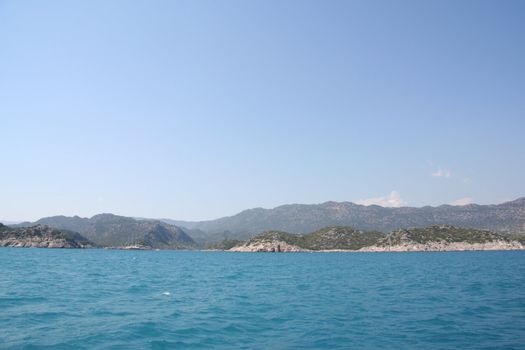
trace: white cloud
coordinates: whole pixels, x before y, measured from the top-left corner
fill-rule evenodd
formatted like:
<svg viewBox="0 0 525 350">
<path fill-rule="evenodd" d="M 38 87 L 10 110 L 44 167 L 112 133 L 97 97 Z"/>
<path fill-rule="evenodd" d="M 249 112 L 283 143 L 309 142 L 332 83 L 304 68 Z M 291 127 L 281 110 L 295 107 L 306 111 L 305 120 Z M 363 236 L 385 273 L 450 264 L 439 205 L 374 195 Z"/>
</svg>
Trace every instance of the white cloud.
<svg viewBox="0 0 525 350">
<path fill-rule="evenodd" d="M 449 178 L 451 177 L 451 173 L 449 170 L 443 169 L 439 168 L 441 169 L 439 169 L 431 174 L 433 176 L 431 177 L 445 178 Z"/>
<path fill-rule="evenodd" d="M 358 204 L 367 206 L 372 205 L 377 205 L 385 207 L 400 207 L 407 204 L 401 197 L 397 191 L 392 191 L 389 195 L 382 197 L 363 199 L 356 202 Z"/>
<path fill-rule="evenodd" d="M 467 205 L 473 203 L 473 199 L 469 197 L 463 197 L 465 198 L 460 198 L 451 202 L 450 205 L 458 206 L 462 206 Z"/>
</svg>

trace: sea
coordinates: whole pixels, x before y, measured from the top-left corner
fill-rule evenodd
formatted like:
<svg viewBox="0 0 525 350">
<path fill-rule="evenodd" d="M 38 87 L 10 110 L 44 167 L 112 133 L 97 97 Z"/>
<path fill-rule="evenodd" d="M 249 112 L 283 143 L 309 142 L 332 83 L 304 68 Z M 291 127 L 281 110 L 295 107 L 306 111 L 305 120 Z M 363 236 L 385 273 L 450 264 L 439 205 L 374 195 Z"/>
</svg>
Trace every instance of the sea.
<svg viewBox="0 0 525 350">
<path fill-rule="evenodd" d="M 193 251 L 132 251 L 93 249 L 80 250 L 0 248 L 0 349 L 329 349 L 525 349 L 525 251 L 398 253 L 245 253 Z"/>
</svg>

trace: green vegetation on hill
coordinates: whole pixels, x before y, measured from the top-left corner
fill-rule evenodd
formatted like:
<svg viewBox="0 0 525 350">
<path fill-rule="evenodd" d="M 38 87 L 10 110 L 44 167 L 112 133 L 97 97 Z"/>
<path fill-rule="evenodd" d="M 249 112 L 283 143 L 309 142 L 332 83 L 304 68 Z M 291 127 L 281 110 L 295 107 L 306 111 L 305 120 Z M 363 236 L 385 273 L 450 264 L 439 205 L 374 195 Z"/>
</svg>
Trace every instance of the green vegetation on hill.
<svg viewBox="0 0 525 350">
<path fill-rule="evenodd" d="M 388 208 L 375 205 L 367 206 L 360 205 L 349 202 L 328 202 L 310 205 L 298 204 L 283 205 L 272 209 L 255 208 L 243 211 L 235 215 L 214 220 L 196 222 L 164 220 L 172 224 L 197 230 L 199 242 L 216 242 L 226 239 L 240 239 L 245 240 L 253 237 L 253 232 L 262 232 L 270 230 L 303 233 L 311 232 L 327 226 L 349 226 L 364 230 L 374 230 L 386 233 L 400 228 L 413 227 L 427 227 L 444 223 L 460 227 L 464 227 L 493 230 L 506 233 L 519 233 L 525 229 L 525 198 L 520 198 L 512 201 L 495 205 L 482 205 L 472 204 L 461 206 L 442 205 L 437 207 L 428 206 L 419 208 L 412 207 Z"/>
<path fill-rule="evenodd" d="M 350 227 L 328 227 L 317 231 L 303 235 L 290 233 L 279 231 L 270 231 L 262 233 L 247 241 L 246 245 L 266 243 L 281 241 L 308 250 L 329 250 L 333 249 L 350 250 L 357 250 L 363 247 L 374 244 L 381 238 L 386 237 L 383 233 L 372 231 L 368 232 L 354 229 Z"/>
<path fill-rule="evenodd" d="M 53 229 L 47 226 L 41 225 L 37 225 L 30 227 L 11 228 L 0 224 L 0 246 L 24 246 L 64 248 L 78 248 L 93 247 L 94 244 L 78 233 L 66 230 Z"/>
<path fill-rule="evenodd" d="M 456 242 L 469 243 L 485 243 L 499 241 L 510 241 L 510 237 L 497 233 L 485 230 L 481 230 L 465 228 L 458 228 L 447 225 L 436 225 L 431 227 L 421 228 L 400 229 L 392 232 L 377 243 L 378 246 L 397 245 L 415 243 L 424 244 L 432 242 L 437 242 L 452 243 Z"/>
<path fill-rule="evenodd" d="M 356 230 L 350 227 L 328 227 L 317 231 L 303 235 L 302 238 L 303 242 L 303 247 L 313 250 L 326 250 L 335 249 L 356 250 L 373 244 L 380 239 L 385 237 L 385 234 L 377 231 L 368 231 Z"/>
<path fill-rule="evenodd" d="M 247 244 L 260 243 L 264 243 L 276 241 L 280 241 L 285 242 L 291 245 L 295 245 L 303 248 L 304 240 L 302 236 L 285 232 L 279 231 L 268 231 L 260 234 L 256 236 L 249 240 L 248 240 Z"/>
<path fill-rule="evenodd" d="M 265 244 L 274 245 L 280 241 L 307 250 L 357 250 L 368 247 L 384 247 L 400 245 L 410 245 L 436 243 L 461 243 L 470 244 L 519 241 L 524 242 L 524 236 L 514 237 L 484 230 L 461 228 L 445 225 L 436 225 L 431 227 L 402 229 L 393 231 L 387 235 L 376 231 L 366 231 L 356 230 L 350 227 L 329 227 L 313 232 L 305 234 L 293 234 L 280 231 L 270 231 L 260 234 L 245 242 L 235 245 L 245 247 L 249 246 L 258 247 Z"/>
<path fill-rule="evenodd" d="M 57 216 L 40 219 L 34 224 L 28 223 L 24 223 L 17 226 L 27 226 L 37 224 L 43 224 L 54 228 L 75 231 L 81 234 L 98 245 L 109 247 L 119 247 L 137 245 L 145 246 L 155 248 L 166 248 L 175 249 L 192 247 L 196 244 L 191 237 L 181 228 L 156 220 L 139 220 L 129 217 L 119 216 L 111 214 L 101 214 L 88 218 Z"/>
<path fill-rule="evenodd" d="M 208 249 L 221 250 L 228 250 L 240 244 L 244 243 L 243 241 L 239 240 L 233 240 L 225 239 L 223 241 L 206 245 L 207 250 Z"/>
<path fill-rule="evenodd" d="M 520 242 L 520 243 L 525 245 L 525 233 L 516 233 L 518 234 L 513 234 L 509 235 L 509 239 L 514 240 Z"/>
</svg>

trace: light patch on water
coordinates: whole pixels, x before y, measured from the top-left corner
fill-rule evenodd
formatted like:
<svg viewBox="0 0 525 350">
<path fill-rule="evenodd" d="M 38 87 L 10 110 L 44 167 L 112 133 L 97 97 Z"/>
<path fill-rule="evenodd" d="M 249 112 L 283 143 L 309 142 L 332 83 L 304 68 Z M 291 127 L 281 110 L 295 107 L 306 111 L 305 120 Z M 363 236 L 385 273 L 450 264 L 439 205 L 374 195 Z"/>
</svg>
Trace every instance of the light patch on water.
<svg viewBox="0 0 525 350">
<path fill-rule="evenodd" d="M 172 294 L 171 293 L 166 291 L 167 292 L 163 292 L 162 295 L 168 296 Z"/>
</svg>

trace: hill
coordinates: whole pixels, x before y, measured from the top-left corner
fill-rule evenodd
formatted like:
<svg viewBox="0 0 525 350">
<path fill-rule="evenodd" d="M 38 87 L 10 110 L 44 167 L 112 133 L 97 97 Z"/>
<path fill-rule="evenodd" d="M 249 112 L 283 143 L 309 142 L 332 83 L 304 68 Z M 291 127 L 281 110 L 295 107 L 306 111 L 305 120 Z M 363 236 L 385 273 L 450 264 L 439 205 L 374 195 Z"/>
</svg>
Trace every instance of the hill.
<svg viewBox="0 0 525 350">
<path fill-rule="evenodd" d="M 229 251 L 246 252 L 289 252 L 312 251 L 360 251 L 369 252 L 392 251 L 444 251 L 467 250 L 518 250 L 525 249 L 524 245 L 517 238 L 485 230 L 461 228 L 445 225 L 422 228 L 399 229 L 392 232 L 387 235 L 373 231 L 369 232 L 358 230 L 348 227 L 328 227 L 311 233 L 300 235 L 277 231 L 264 232 L 245 242 L 236 245 Z"/>
<path fill-rule="evenodd" d="M 516 200 L 496 205 L 483 205 L 471 204 L 463 206 L 442 205 L 437 207 L 428 206 L 419 208 L 413 207 L 388 208 L 375 205 L 367 206 L 360 205 L 349 202 L 330 202 L 309 205 L 301 204 L 289 204 L 270 209 L 257 208 L 246 210 L 235 215 L 214 220 L 194 222 L 163 219 L 165 222 L 198 231 L 200 241 L 216 242 L 226 239 L 248 239 L 253 236 L 253 232 L 274 231 L 280 231 L 302 233 L 311 232 L 329 226 L 349 226 L 362 230 L 372 230 L 386 232 L 406 227 L 426 227 L 434 225 L 448 224 L 461 227 L 492 230 L 507 233 L 516 233 L 525 232 L 525 197 Z"/>
<path fill-rule="evenodd" d="M 367 232 L 354 229 L 350 227 L 328 227 L 311 233 L 301 235 L 278 231 L 270 231 L 260 234 L 245 242 L 240 243 L 231 248 L 232 251 L 254 251 L 277 252 L 290 252 L 324 250 L 356 250 L 373 244 L 386 236 L 378 232 Z"/>
<path fill-rule="evenodd" d="M 379 240 L 385 237 L 385 234 L 377 231 L 368 231 L 356 230 L 350 227 L 328 227 L 317 231 L 303 235 L 302 238 L 303 241 L 302 246 L 311 250 L 357 250 L 375 243 Z"/>
<path fill-rule="evenodd" d="M 447 225 L 440 225 L 423 228 L 400 229 L 392 232 L 372 246 L 363 248 L 368 251 L 445 251 L 468 250 L 502 250 L 523 249 L 524 247 L 520 242 L 511 236 L 485 230 L 481 230 L 464 228 L 458 228 Z"/>
<path fill-rule="evenodd" d="M 258 235 L 247 241 L 237 245 L 228 250 L 230 251 L 243 252 L 296 252 L 307 251 L 308 249 L 301 246 L 303 242 L 302 236 L 278 231 L 269 231 Z"/>
<path fill-rule="evenodd" d="M 47 226 L 39 225 L 28 227 L 11 228 L 0 224 L 0 247 L 25 247 L 48 248 L 89 248 L 94 246 L 94 244 L 79 234 L 71 231 L 53 229 Z"/>
<path fill-rule="evenodd" d="M 89 218 L 58 216 L 43 218 L 33 223 L 23 223 L 15 226 L 31 226 L 36 224 L 45 225 L 53 228 L 62 229 L 78 232 L 93 242 L 100 246 L 113 247 L 121 247 L 134 246 L 156 248 L 167 248 L 171 249 L 186 248 L 194 246 L 195 242 L 182 228 L 156 220 L 136 220 L 132 218 L 110 214 L 100 214 Z"/>
</svg>

